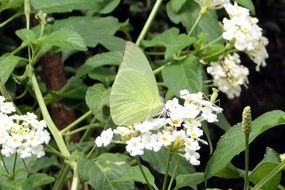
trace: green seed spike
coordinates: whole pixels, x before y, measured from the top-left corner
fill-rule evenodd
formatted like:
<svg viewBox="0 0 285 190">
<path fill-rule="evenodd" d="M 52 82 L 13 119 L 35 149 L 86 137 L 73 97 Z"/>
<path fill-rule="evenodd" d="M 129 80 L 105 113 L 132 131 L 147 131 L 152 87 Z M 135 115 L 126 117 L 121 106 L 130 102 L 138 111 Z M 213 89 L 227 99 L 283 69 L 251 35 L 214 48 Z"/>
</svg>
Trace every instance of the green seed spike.
<svg viewBox="0 0 285 190">
<path fill-rule="evenodd" d="M 251 132 L 252 126 L 251 108 L 248 106 L 244 108 L 242 115 L 242 131 L 247 134 L 249 134 Z"/>
</svg>

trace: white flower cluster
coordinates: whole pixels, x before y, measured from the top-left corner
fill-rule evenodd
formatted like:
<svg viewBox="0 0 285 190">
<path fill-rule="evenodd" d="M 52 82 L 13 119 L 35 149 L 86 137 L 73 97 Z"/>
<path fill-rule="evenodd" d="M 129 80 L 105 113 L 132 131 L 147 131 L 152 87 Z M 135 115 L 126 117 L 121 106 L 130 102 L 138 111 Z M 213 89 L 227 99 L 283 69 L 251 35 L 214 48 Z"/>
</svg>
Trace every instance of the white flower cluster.
<svg viewBox="0 0 285 190">
<path fill-rule="evenodd" d="M 238 50 L 246 52 L 256 65 L 256 69 L 258 72 L 261 66 L 266 66 L 265 58 L 268 58 L 268 54 L 265 48 L 269 41 L 262 34 L 262 29 L 257 25 L 258 19 L 250 16 L 249 10 L 240 6 L 235 2 L 234 5 L 230 3 L 225 4 L 224 7 L 229 15 L 230 19 L 226 18 L 223 19 L 223 29 L 224 31 L 222 35 L 224 39 L 234 43 L 234 47 Z"/>
<path fill-rule="evenodd" d="M 46 144 L 50 141 L 50 137 L 49 133 L 46 129 L 46 124 L 44 120 L 39 121 L 36 115 L 32 113 L 28 113 L 24 115 L 18 115 L 14 113 L 15 109 L 14 105 L 10 102 L 6 102 L 4 97 L 0 95 L 0 149 L 2 154 L 8 157 L 12 154 L 17 152 L 21 158 L 26 158 L 32 156 L 33 154 L 39 157 L 44 156 L 43 146 L 42 144 Z"/>
<path fill-rule="evenodd" d="M 113 136 L 117 136 L 122 142 L 126 143 L 126 149 L 130 154 L 131 156 L 142 155 L 144 154 L 144 150 L 150 150 L 156 152 L 164 147 L 173 152 L 183 154 L 186 159 L 193 165 L 199 165 L 200 163 L 199 159 L 200 155 L 197 151 L 200 149 L 199 142 L 207 143 L 201 139 L 203 132 L 201 128 L 201 121 L 207 121 L 211 123 L 217 121 L 217 113 L 221 113 L 222 109 L 211 102 L 204 99 L 202 92 L 191 94 L 186 90 L 180 90 L 180 97 L 183 101 L 183 104 L 180 104 L 178 99 L 176 98 L 167 101 L 164 107 L 162 115 L 157 118 L 151 118 L 140 123 L 137 123 L 131 126 L 118 126 L 115 130 L 109 129 L 102 132 L 101 136 L 96 138 L 95 142 L 98 147 L 105 146 L 111 143 Z"/>
<path fill-rule="evenodd" d="M 208 67 L 207 68 L 207 72 L 212 75 L 213 79 L 214 85 L 218 87 L 219 90 L 223 92 L 231 99 L 240 95 L 241 91 L 241 86 L 245 86 L 246 87 L 248 83 L 248 78 L 249 72 L 248 68 L 242 65 L 240 65 L 240 59 L 238 54 L 234 53 L 235 54 L 225 56 L 223 59 L 218 62 L 212 62 L 210 66 Z"/>
</svg>

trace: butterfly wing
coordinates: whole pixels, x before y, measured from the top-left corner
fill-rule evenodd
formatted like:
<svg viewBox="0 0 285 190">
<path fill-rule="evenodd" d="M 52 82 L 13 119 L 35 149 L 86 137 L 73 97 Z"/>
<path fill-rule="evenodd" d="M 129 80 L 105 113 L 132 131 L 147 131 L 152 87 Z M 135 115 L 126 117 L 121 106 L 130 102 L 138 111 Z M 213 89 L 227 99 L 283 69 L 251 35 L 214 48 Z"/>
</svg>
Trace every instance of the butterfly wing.
<svg viewBox="0 0 285 190">
<path fill-rule="evenodd" d="M 148 117 L 157 115 L 161 109 L 161 104 L 158 90 L 157 86 L 156 81 L 151 68 L 145 56 L 141 50 L 134 44 L 127 41 L 122 63 L 111 90 L 110 101 L 111 116 L 115 124 L 120 125 L 130 125 L 147 119 Z"/>
</svg>

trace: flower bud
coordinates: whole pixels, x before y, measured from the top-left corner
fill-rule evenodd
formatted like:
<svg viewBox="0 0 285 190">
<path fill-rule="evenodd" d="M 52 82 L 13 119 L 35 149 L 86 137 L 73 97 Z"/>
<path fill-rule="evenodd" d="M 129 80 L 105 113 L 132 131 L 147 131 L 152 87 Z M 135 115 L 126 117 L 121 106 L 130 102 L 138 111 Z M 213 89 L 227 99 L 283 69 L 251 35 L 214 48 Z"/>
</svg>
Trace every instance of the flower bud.
<svg viewBox="0 0 285 190">
<path fill-rule="evenodd" d="M 248 106 L 244 108 L 242 116 L 242 131 L 247 134 L 249 134 L 251 132 L 252 126 L 251 110 L 252 109 Z"/>
</svg>

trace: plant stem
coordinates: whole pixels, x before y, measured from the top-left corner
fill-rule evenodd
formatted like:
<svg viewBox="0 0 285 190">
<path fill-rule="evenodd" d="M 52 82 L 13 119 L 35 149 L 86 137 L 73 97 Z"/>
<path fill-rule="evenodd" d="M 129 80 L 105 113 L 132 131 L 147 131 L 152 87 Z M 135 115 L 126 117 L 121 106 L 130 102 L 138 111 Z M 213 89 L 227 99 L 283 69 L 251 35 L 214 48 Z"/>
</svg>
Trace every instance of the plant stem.
<svg viewBox="0 0 285 190">
<path fill-rule="evenodd" d="M 253 190 L 258 190 L 262 189 L 263 186 L 273 177 L 284 168 L 285 168 L 285 160 L 280 163 L 272 170 L 257 184 L 252 188 L 250 189 Z"/>
<path fill-rule="evenodd" d="M 95 123 L 97 124 L 92 124 L 86 125 L 77 129 L 74 130 L 66 133 L 62 135 L 67 136 L 72 135 L 85 130 L 97 127 L 101 124 Z"/>
<path fill-rule="evenodd" d="M 169 183 L 168 188 L 167 190 L 171 190 L 171 187 L 175 177 L 177 168 L 178 167 L 177 162 L 176 162 L 173 174 Z"/>
<path fill-rule="evenodd" d="M 75 164 L 73 168 L 73 175 L 71 187 L 71 190 L 78 190 L 80 180 L 77 168 L 77 164 Z"/>
<path fill-rule="evenodd" d="M 213 40 L 204 46 L 200 49 L 199 50 L 199 51 L 205 49 L 211 45 L 217 42 L 222 39 L 222 35 L 217 38 Z"/>
<path fill-rule="evenodd" d="M 0 23 L 0 28 L 2 28 L 3 27 L 14 19 L 23 14 L 21 13 L 23 12 L 18 12 L 16 13 L 6 20 L 4 22 Z"/>
<path fill-rule="evenodd" d="M 140 170 L 149 188 L 149 189 L 153 190 L 153 188 L 150 184 L 144 171 L 142 165 L 140 161 L 140 158 L 137 156 L 135 156 L 135 158 L 138 164 Z"/>
<path fill-rule="evenodd" d="M 63 134 L 67 131 L 73 128 L 74 127 L 89 116 L 90 114 L 91 116 L 92 112 L 90 109 L 89 111 L 77 119 L 62 130 L 61 129 L 60 133 Z"/>
<path fill-rule="evenodd" d="M 166 64 L 159 67 L 153 71 L 154 75 L 155 75 L 162 71 L 164 67 L 172 63 L 170 62 L 166 63 Z"/>
<path fill-rule="evenodd" d="M 200 11 L 199 14 L 194 23 L 187 35 L 190 36 L 198 24 L 201 19 L 203 15 Z"/>
<path fill-rule="evenodd" d="M 170 165 L 170 164 L 172 157 L 173 154 L 170 152 L 169 152 L 167 164 L 166 172 L 164 178 L 162 190 L 166 190 L 167 180 L 168 182 L 167 178 L 168 180 L 168 176 Z"/>
<path fill-rule="evenodd" d="M 58 180 L 56 180 L 54 185 L 52 189 L 53 190 L 62 190 L 63 188 L 63 186 L 65 182 L 65 180 L 70 168 L 69 167 L 66 163 L 61 169 L 59 173 L 58 178 L 55 178 Z"/>
<path fill-rule="evenodd" d="M 15 179 L 16 169 L 17 155 L 17 153 L 15 153 L 13 165 L 13 168 L 12 179 Z"/>
<path fill-rule="evenodd" d="M 245 133 L 245 177 L 244 188 L 242 189 L 247 190 L 249 189 L 249 175 L 248 177 L 249 169 L 249 133 Z"/>
<path fill-rule="evenodd" d="M 156 15 L 162 2 L 162 0 L 157 0 L 147 20 L 136 42 L 137 47 L 138 45 L 139 47 L 142 40 L 145 36 L 149 29 L 151 24 L 154 19 L 154 18 Z"/>
<path fill-rule="evenodd" d="M 44 119 L 47 123 L 48 127 L 52 134 L 55 140 L 60 151 L 65 158 L 67 158 L 70 156 L 70 152 L 68 150 L 61 134 L 60 131 L 59 131 L 51 118 L 46 106 L 37 81 L 36 77 L 34 73 L 32 73 L 31 80 L 32 85 L 34 90 L 35 95 L 42 113 Z"/>
<path fill-rule="evenodd" d="M 5 162 L 2 154 L 0 154 L 0 158 L 4 168 L 8 176 L 10 176 L 10 174 Z"/>
</svg>

